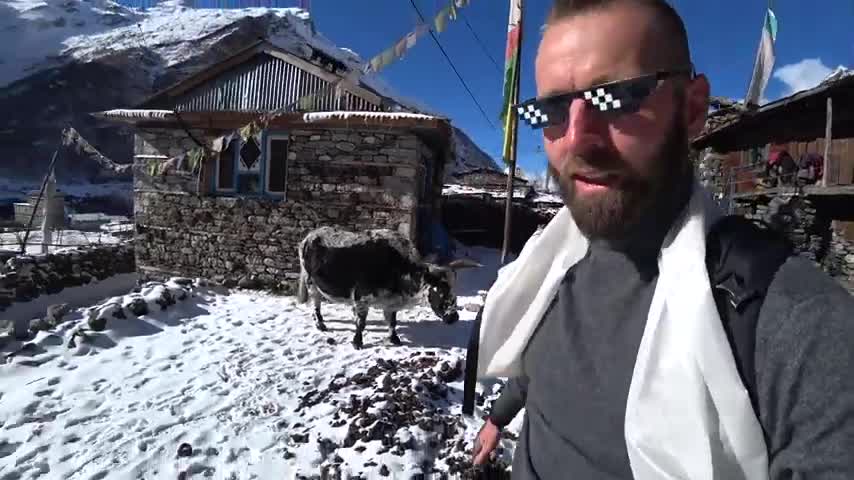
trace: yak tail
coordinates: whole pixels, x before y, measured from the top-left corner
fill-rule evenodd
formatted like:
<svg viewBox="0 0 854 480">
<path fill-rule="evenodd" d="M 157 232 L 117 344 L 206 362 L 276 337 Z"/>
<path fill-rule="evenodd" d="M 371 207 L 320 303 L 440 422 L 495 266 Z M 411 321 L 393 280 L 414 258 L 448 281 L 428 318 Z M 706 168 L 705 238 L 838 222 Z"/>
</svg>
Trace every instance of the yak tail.
<svg viewBox="0 0 854 480">
<path fill-rule="evenodd" d="M 303 304 L 308 301 L 308 274 L 305 267 L 303 258 L 304 242 L 302 242 L 298 247 L 298 253 L 300 268 L 300 274 L 297 292 L 297 301 Z"/>
<path fill-rule="evenodd" d="M 307 283 L 308 281 L 307 274 L 304 269 L 302 269 L 299 280 L 297 294 L 297 301 L 302 304 L 306 303 L 308 300 L 308 288 Z"/>
</svg>

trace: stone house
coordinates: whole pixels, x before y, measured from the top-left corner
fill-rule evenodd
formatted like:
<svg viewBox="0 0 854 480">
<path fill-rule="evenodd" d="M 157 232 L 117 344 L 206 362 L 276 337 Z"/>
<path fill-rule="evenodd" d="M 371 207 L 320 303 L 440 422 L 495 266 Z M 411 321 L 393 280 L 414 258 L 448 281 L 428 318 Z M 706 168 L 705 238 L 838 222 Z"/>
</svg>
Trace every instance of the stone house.
<svg viewBox="0 0 854 480">
<path fill-rule="evenodd" d="M 399 103 L 360 82 L 342 82 L 348 68 L 318 50 L 303 58 L 263 41 L 158 93 L 133 109 L 114 110 L 93 114 L 100 118 L 133 125 L 136 133 L 134 153 L 135 248 L 137 269 L 143 278 L 156 279 L 176 275 L 209 278 L 222 283 L 290 291 L 299 275 L 296 245 L 310 230 L 323 225 L 337 225 L 356 231 L 374 228 L 396 229 L 414 240 L 423 254 L 430 252 L 432 233 L 438 220 L 445 165 L 453 156 L 452 129 L 448 119 L 404 111 Z M 262 113 L 296 104 L 300 105 L 271 120 L 264 129 L 245 136 L 232 134 Z M 185 154 L 201 145 L 210 153 L 199 159 Z M 307 94 L 323 90 L 308 103 L 302 102 Z"/>
</svg>

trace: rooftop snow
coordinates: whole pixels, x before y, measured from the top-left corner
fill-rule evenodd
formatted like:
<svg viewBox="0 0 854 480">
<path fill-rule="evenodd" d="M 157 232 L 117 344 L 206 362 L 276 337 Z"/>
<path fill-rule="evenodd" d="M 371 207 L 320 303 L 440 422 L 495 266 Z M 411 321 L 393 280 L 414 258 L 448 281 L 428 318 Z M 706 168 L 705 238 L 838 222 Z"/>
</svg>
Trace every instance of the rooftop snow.
<svg viewBox="0 0 854 480">
<path fill-rule="evenodd" d="M 462 185 L 450 184 L 452 185 L 445 185 L 442 192 L 443 195 L 488 195 L 494 198 L 506 198 L 507 195 L 505 191 L 501 190 L 493 190 Z M 515 188 L 513 198 L 526 198 L 528 190 L 526 186 L 525 188 Z"/>
<path fill-rule="evenodd" d="M 314 122 L 332 119 L 346 119 L 350 118 L 373 119 L 386 119 L 390 120 L 401 119 L 432 120 L 442 119 L 439 117 L 415 113 L 401 112 L 375 112 L 353 111 L 332 111 L 328 112 L 312 112 L 303 114 L 303 121 L 308 122 Z"/>
<path fill-rule="evenodd" d="M 175 112 L 170 110 L 156 110 L 134 109 L 114 109 L 95 113 L 92 115 L 103 118 L 130 119 L 164 119 L 174 117 Z"/>
<path fill-rule="evenodd" d="M 840 65 L 820 83 L 822 84 L 826 84 L 841 80 L 842 79 L 854 75 L 854 70 L 845 67 Z"/>
</svg>

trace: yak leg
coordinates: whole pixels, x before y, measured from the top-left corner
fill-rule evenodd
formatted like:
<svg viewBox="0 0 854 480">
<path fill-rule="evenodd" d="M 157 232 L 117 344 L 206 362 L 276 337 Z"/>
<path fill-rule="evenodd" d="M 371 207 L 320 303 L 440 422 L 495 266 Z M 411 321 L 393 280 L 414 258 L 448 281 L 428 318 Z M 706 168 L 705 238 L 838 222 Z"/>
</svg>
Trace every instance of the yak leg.
<svg viewBox="0 0 854 480">
<path fill-rule="evenodd" d="M 389 326 L 389 340 L 391 344 L 396 345 L 401 345 L 401 341 L 397 334 L 396 330 L 397 322 L 396 315 L 397 311 L 384 311 L 384 315 L 387 322 Z"/>
<path fill-rule="evenodd" d="M 321 300 L 319 296 L 315 294 L 314 299 L 314 317 L 317 328 L 321 331 L 327 331 L 327 327 L 325 325 L 323 317 L 321 313 Z"/>
<path fill-rule="evenodd" d="M 353 308 L 354 314 L 356 318 L 356 328 L 354 337 L 352 342 L 355 348 L 360 350 L 363 346 L 363 334 L 366 324 L 366 319 L 368 312 L 368 306 L 356 303 Z"/>
</svg>

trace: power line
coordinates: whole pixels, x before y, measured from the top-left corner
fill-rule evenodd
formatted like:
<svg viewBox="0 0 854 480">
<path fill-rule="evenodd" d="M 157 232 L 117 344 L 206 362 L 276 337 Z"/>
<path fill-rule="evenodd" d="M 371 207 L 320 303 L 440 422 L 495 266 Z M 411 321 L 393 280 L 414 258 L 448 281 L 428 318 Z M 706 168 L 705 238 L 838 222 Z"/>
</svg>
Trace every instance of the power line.
<svg viewBox="0 0 854 480">
<path fill-rule="evenodd" d="M 490 60 L 497 69 L 499 73 L 501 73 L 501 69 L 495 59 L 491 55 L 480 38 L 476 33 L 470 24 L 467 18 L 463 17 L 464 22 L 485 54 Z M 458 13 L 459 16 L 463 16 L 462 15 Z"/>
<path fill-rule="evenodd" d="M 435 35 L 432 28 L 430 28 L 429 32 L 431 36 L 455 73 L 467 92 L 478 108 L 486 120 L 494 130 L 498 130 L 475 97 L 471 90 L 466 83 L 457 69 L 444 49 Z M 420 10 L 417 6 L 414 0 L 410 0 L 411 4 L 415 10 L 422 22 L 426 24 L 426 21 Z"/>
</svg>

